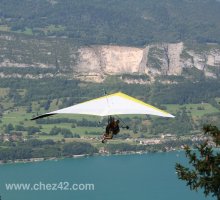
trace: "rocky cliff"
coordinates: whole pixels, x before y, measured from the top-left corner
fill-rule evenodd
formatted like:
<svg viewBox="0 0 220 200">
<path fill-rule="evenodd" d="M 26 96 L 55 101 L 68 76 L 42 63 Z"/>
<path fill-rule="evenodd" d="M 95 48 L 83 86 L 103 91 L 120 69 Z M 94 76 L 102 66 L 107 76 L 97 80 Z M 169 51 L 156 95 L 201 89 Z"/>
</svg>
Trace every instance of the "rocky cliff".
<svg viewBox="0 0 220 200">
<path fill-rule="evenodd" d="M 144 48 L 124 47 L 116 46 L 94 46 L 79 48 L 77 65 L 74 67 L 76 71 L 75 76 L 90 80 L 99 81 L 103 80 L 108 75 L 133 74 L 145 74 L 149 76 L 152 81 L 156 76 L 171 75 L 179 76 L 183 75 L 184 69 L 195 69 L 202 72 L 205 76 L 215 78 L 218 76 L 218 70 L 220 67 L 220 46 L 213 44 L 208 44 L 204 46 L 197 47 L 193 47 L 186 46 L 182 43 L 178 43 L 174 44 L 156 44 L 147 46 Z"/>
<path fill-rule="evenodd" d="M 40 74 L 38 78 L 56 75 L 62 75 L 67 74 L 69 78 L 78 78 L 87 81 L 93 81 L 100 82 L 110 75 L 122 75 L 126 74 L 130 76 L 123 77 L 123 80 L 127 82 L 141 83 L 152 82 L 158 77 L 166 75 L 182 76 L 188 78 L 197 74 L 213 78 L 218 78 L 220 74 L 220 45 L 214 44 L 189 44 L 177 43 L 173 44 L 169 43 L 155 44 L 149 45 L 142 48 L 107 45 L 98 45 L 79 47 L 74 43 L 67 39 L 59 39 L 54 38 L 42 39 L 12 35 L 0 34 L 0 77 L 32 77 L 37 78 L 37 74 Z M 41 69 L 39 73 L 35 69 L 35 75 L 31 74 L 32 70 L 28 68 Z"/>
</svg>

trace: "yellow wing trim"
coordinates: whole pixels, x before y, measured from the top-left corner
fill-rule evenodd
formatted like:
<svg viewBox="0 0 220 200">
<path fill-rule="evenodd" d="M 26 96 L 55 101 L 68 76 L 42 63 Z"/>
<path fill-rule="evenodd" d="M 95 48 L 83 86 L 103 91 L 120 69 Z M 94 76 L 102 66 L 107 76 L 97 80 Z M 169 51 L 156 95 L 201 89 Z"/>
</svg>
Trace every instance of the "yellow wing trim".
<svg viewBox="0 0 220 200">
<path fill-rule="evenodd" d="M 117 92 L 119 93 L 115 93 L 114 95 L 119 96 L 123 98 L 127 99 L 140 104 L 151 108 L 155 110 L 159 111 L 165 114 L 170 115 L 170 114 L 153 106 L 146 103 L 142 101 L 127 95 L 121 92 Z"/>
</svg>

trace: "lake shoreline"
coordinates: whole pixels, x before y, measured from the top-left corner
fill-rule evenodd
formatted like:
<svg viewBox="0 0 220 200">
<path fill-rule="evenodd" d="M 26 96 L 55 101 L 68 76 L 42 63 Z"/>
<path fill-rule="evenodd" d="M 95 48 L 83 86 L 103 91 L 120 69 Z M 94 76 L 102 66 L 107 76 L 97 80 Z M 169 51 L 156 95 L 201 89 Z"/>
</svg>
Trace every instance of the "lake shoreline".
<svg viewBox="0 0 220 200">
<path fill-rule="evenodd" d="M 29 163 L 30 163 L 46 161 L 55 161 L 73 158 L 73 159 L 80 158 L 92 157 L 101 156 L 111 156 L 128 155 L 142 155 L 150 153 L 164 153 L 185 151 L 181 148 L 176 148 L 174 149 L 167 150 L 165 151 L 161 150 L 155 151 L 125 151 L 114 153 L 101 153 L 87 154 L 83 154 L 68 156 L 57 157 L 41 158 L 36 158 L 22 159 L 10 160 L 4 161 L 0 160 L 0 167 L 1 165 L 10 164 Z M 219 148 L 214 148 L 219 150 L 220 150 Z"/>
<path fill-rule="evenodd" d="M 13 160 L 1 161 L 0 159 L 0 165 L 11 164 L 28 163 L 40 162 L 45 161 L 56 161 L 65 159 L 70 158 L 75 158 L 73 159 L 80 158 L 92 157 L 99 156 L 106 156 L 123 155 L 143 155 L 149 153 L 160 153 L 164 152 L 164 153 L 168 152 L 179 151 L 182 149 L 172 149 L 174 150 L 164 151 L 161 150 L 157 151 L 136 151 L 138 152 L 132 151 L 128 151 L 113 153 L 97 153 L 90 155 L 92 154 L 84 154 L 68 156 L 58 157 L 42 158 L 38 158 L 20 159 Z"/>
</svg>

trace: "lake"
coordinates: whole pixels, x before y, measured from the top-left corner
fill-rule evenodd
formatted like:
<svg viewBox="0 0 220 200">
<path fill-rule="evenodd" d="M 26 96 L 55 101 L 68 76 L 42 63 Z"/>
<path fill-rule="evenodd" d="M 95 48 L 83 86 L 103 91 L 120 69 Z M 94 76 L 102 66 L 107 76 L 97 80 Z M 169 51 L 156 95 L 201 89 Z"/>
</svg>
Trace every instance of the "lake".
<svg viewBox="0 0 220 200">
<path fill-rule="evenodd" d="M 97 156 L 84 158 L 67 159 L 55 161 L 46 161 L 34 163 L 25 163 L 0 165 L 0 190 L 1 200 L 49 200 L 47 199 L 56 200 L 60 199 L 91 200 L 136 200 L 140 199 L 153 200 L 209 200 L 215 198 L 205 198 L 203 194 L 192 191 L 185 186 L 185 182 L 178 180 L 175 170 L 175 162 L 186 163 L 184 152 L 170 152 L 168 153 L 151 153 L 140 155 Z M 5 187 L 5 183 L 22 183 L 39 184 L 44 185 L 49 184 L 53 185 L 63 183 L 71 185 L 76 184 L 93 184 L 95 190 L 59 190 L 53 191 L 49 190 L 33 191 L 7 191 Z"/>
</svg>

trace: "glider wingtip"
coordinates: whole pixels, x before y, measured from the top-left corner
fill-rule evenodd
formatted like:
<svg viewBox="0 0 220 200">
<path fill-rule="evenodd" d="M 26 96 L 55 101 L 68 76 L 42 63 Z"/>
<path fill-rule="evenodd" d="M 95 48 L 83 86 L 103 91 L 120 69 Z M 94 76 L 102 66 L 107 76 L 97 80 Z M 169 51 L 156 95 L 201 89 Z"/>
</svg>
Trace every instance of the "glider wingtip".
<svg viewBox="0 0 220 200">
<path fill-rule="evenodd" d="M 46 117 L 53 115 L 56 115 L 54 114 L 46 114 L 42 115 L 35 117 L 29 120 L 34 120 Z"/>
</svg>

